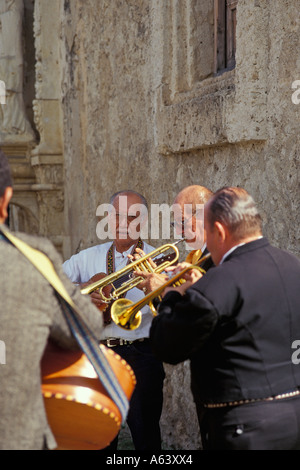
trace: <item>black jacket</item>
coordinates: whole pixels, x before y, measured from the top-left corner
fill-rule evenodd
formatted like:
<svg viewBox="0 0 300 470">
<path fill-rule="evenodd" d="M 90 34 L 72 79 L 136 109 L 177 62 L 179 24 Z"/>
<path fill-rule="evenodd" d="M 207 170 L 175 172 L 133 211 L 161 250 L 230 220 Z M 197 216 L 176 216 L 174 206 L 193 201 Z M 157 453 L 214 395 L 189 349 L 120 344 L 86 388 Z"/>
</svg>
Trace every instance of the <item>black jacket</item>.
<svg viewBox="0 0 300 470">
<path fill-rule="evenodd" d="M 212 268 L 182 296 L 175 292 L 167 293 L 159 307 L 159 315 L 153 319 L 150 338 L 154 352 L 164 362 L 176 364 L 187 359 L 191 359 L 192 391 L 203 402 L 217 403 L 244 399 L 263 398 L 294 390 L 300 386 L 300 365 L 292 363 L 292 343 L 296 340 L 300 340 L 300 262 L 295 256 L 271 246 L 266 239 L 262 238 L 236 248 L 221 265 Z"/>
</svg>

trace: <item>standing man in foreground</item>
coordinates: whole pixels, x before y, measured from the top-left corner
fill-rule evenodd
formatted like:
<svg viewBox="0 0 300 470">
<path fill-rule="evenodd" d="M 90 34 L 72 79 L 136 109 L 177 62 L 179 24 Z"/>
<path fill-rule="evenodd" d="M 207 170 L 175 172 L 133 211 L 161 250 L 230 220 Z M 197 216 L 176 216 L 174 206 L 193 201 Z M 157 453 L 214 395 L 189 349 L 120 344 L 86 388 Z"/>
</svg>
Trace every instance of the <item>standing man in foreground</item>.
<svg viewBox="0 0 300 470">
<path fill-rule="evenodd" d="M 149 339 L 149 332 L 152 319 L 152 314 L 148 306 L 142 309 L 142 323 L 136 330 L 125 330 L 113 323 L 104 311 L 105 325 L 103 333 L 104 345 L 112 347 L 114 352 L 120 355 L 132 368 L 136 376 L 137 384 L 132 396 L 127 421 L 136 450 L 161 450 L 161 439 L 159 422 L 162 410 L 163 394 L 164 368 L 161 361 L 154 357 L 151 351 Z M 109 219 L 110 231 L 113 235 L 113 242 L 108 242 L 91 247 L 73 256 L 63 264 L 63 268 L 70 280 L 84 287 L 106 275 L 119 270 L 129 263 L 128 255 L 132 255 L 137 247 L 141 248 L 147 255 L 154 249 L 140 239 L 142 217 L 137 215 L 137 207 L 147 209 L 147 204 L 143 196 L 133 191 L 119 191 L 113 195 L 110 202 L 113 210 Z M 134 287 L 127 292 L 126 297 L 134 302 L 144 297 L 144 292 Z M 103 306 L 103 301 L 99 293 L 95 292 L 90 295 L 94 303 L 99 307 Z M 117 450 L 118 438 L 116 438 L 108 450 Z"/>
<path fill-rule="evenodd" d="M 300 261 L 293 255 L 271 246 L 262 235 L 261 219 L 252 197 L 242 188 L 225 188 L 216 192 L 205 206 L 205 226 L 207 237 L 207 247 L 216 266 L 199 279 L 199 275 L 192 271 L 186 276 L 187 282 L 176 288 L 168 288 L 159 307 L 159 314 L 153 321 L 150 333 L 151 344 L 156 355 L 165 362 L 176 364 L 187 359 L 191 359 L 191 371 L 195 389 L 205 409 L 204 416 L 201 416 L 204 449 L 217 450 L 300 449 L 300 366 L 292 360 L 294 342 L 300 339 Z"/>
<path fill-rule="evenodd" d="M 63 316 L 63 308 L 50 284 L 25 256 L 5 237 L 13 235 L 4 224 L 8 214 L 8 205 L 13 193 L 12 182 L 8 162 L 4 154 L 0 150 L 0 261 L 1 283 L 0 340 L 5 343 L 6 362 L 0 364 L 0 450 L 33 450 L 52 449 L 56 447 L 55 439 L 47 421 L 41 389 L 41 370 L 40 363 L 49 338 L 66 348 L 79 349 L 77 344 Z M 60 257 L 48 239 L 18 233 L 17 238 L 47 255 L 52 262 L 57 273 L 69 295 L 83 314 L 83 318 L 99 340 L 102 330 L 102 318 L 98 311 L 67 278 L 62 270 Z"/>
</svg>

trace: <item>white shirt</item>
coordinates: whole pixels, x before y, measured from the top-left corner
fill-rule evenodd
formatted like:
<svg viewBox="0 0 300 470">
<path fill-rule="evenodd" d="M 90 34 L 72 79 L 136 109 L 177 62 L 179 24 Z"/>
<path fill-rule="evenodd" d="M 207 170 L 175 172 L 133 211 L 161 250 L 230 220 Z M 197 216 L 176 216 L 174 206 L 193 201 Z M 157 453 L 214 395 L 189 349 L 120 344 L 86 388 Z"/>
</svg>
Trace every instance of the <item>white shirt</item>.
<svg viewBox="0 0 300 470">
<path fill-rule="evenodd" d="M 82 283 L 86 282 L 94 275 L 98 273 L 107 273 L 107 253 L 113 242 L 108 242 L 103 244 L 97 245 L 84 250 L 74 255 L 68 260 L 64 262 L 63 269 L 70 280 L 75 283 Z M 153 316 L 148 305 L 142 309 L 142 321 L 140 326 L 134 330 L 124 330 L 112 322 L 104 327 L 102 339 L 113 338 L 120 338 L 132 341 L 141 338 L 149 337 L 149 331 Z M 128 260 L 127 255 L 131 253 L 132 247 L 127 252 L 120 253 L 114 249 L 114 261 L 115 271 L 119 270 L 127 265 Z M 144 293 L 136 287 L 127 292 L 126 297 L 134 302 L 139 300 L 144 297 Z M 143 251 L 147 254 L 155 249 L 144 242 Z"/>
</svg>

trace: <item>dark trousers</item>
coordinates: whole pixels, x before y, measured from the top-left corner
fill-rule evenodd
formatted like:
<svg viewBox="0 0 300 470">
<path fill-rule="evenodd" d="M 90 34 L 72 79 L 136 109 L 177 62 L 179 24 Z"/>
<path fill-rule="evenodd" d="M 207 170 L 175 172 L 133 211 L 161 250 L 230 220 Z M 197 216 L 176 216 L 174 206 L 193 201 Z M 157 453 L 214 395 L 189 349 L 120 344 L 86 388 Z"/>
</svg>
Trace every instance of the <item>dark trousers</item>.
<svg viewBox="0 0 300 470">
<path fill-rule="evenodd" d="M 130 406 L 127 418 L 127 423 L 130 430 L 135 449 L 138 450 L 161 450 L 161 437 L 159 421 L 161 416 L 163 401 L 163 383 L 165 375 L 162 363 L 154 357 L 151 351 L 149 340 L 147 339 L 142 342 L 137 341 L 132 344 L 114 347 L 113 351 L 121 356 L 132 368 L 136 377 L 137 383 L 130 402 Z M 118 442 L 118 435 L 113 442 L 104 450 L 109 451 L 116 450 Z"/>
<path fill-rule="evenodd" d="M 262 401 L 233 407 L 214 409 L 206 409 L 201 418 L 201 430 L 202 442 L 204 450 L 300 450 L 300 397 L 295 397 L 286 399 L 270 401 Z"/>
</svg>

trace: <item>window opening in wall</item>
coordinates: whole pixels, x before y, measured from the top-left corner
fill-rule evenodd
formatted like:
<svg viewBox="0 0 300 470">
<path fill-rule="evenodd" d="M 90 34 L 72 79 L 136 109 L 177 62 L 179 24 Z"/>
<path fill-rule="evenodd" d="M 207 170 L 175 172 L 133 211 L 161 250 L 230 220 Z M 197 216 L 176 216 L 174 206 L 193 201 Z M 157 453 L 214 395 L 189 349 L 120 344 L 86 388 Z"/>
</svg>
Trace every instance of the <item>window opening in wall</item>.
<svg viewBox="0 0 300 470">
<path fill-rule="evenodd" d="M 215 0 L 214 11 L 215 37 L 215 49 L 214 72 L 215 74 L 219 74 L 228 70 L 232 70 L 235 66 L 236 40 L 236 16 L 238 0 Z"/>
</svg>

